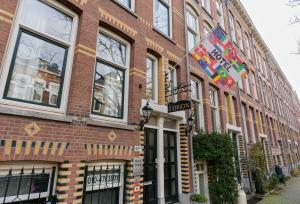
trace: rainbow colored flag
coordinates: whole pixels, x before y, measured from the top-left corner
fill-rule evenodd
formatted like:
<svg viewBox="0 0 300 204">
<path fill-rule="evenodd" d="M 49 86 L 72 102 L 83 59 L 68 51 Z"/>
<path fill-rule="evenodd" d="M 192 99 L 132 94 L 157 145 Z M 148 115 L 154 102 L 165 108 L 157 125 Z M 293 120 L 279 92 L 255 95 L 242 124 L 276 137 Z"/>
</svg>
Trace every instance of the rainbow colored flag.
<svg viewBox="0 0 300 204">
<path fill-rule="evenodd" d="M 206 38 L 190 52 L 191 55 L 213 80 L 217 84 L 223 88 L 230 88 L 243 77 L 248 74 L 249 71 L 246 65 L 239 56 L 224 32 L 218 25 Z"/>
</svg>

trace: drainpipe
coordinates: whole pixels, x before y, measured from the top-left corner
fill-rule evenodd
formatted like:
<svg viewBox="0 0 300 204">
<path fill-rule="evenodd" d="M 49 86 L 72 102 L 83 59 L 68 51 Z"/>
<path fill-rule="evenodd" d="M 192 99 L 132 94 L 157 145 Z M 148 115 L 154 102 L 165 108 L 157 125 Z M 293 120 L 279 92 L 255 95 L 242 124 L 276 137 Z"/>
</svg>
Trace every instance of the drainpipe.
<svg viewBox="0 0 300 204">
<path fill-rule="evenodd" d="M 189 59 L 188 40 L 187 36 L 188 36 L 187 28 L 186 17 L 187 11 L 186 0 L 184 0 L 184 32 L 185 44 L 186 68 L 186 77 L 188 85 L 190 82 L 190 72 Z M 196 193 L 195 178 L 195 171 L 194 167 L 195 167 L 193 151 L 193 131 L 188 130 L 188 135 L 190 139 L 190 149 L 189 147 L 190 155 L 190 159 L 192 170 L 192 193 Z M 191 110 L 188 110 L 188 118 L 191 114 Z M 190 100 L 190 93 L 188 96 Z"/>
</svg>

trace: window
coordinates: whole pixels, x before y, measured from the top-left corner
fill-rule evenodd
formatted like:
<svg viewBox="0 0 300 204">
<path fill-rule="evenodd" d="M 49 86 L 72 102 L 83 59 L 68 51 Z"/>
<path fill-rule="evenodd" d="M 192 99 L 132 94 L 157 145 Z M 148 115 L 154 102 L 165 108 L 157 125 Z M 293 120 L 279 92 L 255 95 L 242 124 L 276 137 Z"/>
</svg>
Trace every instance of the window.
<svg viewBox="0 0 300 204">
<path fill-rule="evenodd" d="M 262 73 L 263 71 L 262 62 L 262 58 L 260 52 L 258 52 L 258 68 Z"/>
<path fill-rule="evenodd" d="M 200 162 L 196 162 L 195 177 L 196 175 L 196 184 L 197 188 L 196 189 L 197 193 L 202 195 L 208 198 L 208 179 L 207 170 L 207 166 L 206 162 L 202 161 Z"/>
<path fill-rule="evenodd" d="M 169 102 L 176 102 L 177 100 L 177 94 L 174 94 L 174 91 L 177 86 L 177 71 L 176 67 L 175 67 L 171 65 L 169 65 L 169 69 L 167 73 L 166 72 L 167 77 L 166 80 L 167 78 L 168 93 L 169 97 L 168 95 L 167 100 Z"/>
<path fill-rule="evenodd" d="M 249 120 L 251 132 L 252 134 L 252 142 L 255 143 L 256 143 L 256 134 L 254 126 L 254 117 L 255 119 L 254 112 L 254 111 L 251 107 L 250 109 Z"/>
<path fill-rule="evenodd" d="M 242 115 L 242 119 L 243 127 L 245 136 L 245 140 L 247 144 L 249 141 L 248 135 L 248 131 L 246 121 L 246 107 L 243 103 L 242 105 L 242 111 L 241 109 Z"/>
<path fill-rule="evenodd" d="M 211 9 L 210 0 L 202 0 L 202 6 L 210 15 L 211 13 Z"/>
<path fill-rule="evenodd" d="M 124 167 L 124 163 L 116 163 L 110 162 L 108 163 L 96 163 L 90 164 L 85 168 L 84 185 L 85 189 L 83 189 L 83 199 L 82 203 L 88 204 L 99 203 L 99 204 L 106 203 L 123 203 L 124 182 L 125 178 Z"/>
<path fill-rule="evenodd" d="M 149 100 L 157 101 L 157 63 L 158 59 L 151 55 L 148 55 L 147 59 L 146 60 L 146 99 Z"/>
<path fill-rule="evenodd" d="M 235 110 L 233 100 L 231 95 L 225 94 L 226 100 L 225 99 L 227 111 L 227 119 L 228 123 L 232 125 L 236 125 L 235 112 Z"/>
<path fill-rule="evenodd" d="M 246 54 L 249 60 L 251 60 L 252 59 L 251 54 L 250 41 L 249 37 L 245 32 L 245 46 Z"/>
<path fill-rule="evenodd" d="M 92 114 L 103 116 L 109 117 L 113 118 L 126 120 L 127 107 L 128 97 L 128 75 L 129 65 L 130 45 L 126 42 L 110 33 L 109 31 L 101 30 L 98 35 L 97 46 L 97 58 L 95 71 Z"/>
<path fill-rule="evenodd" d="M 172 0 L 154 0 L 154 27 L 156 28 L 164 34 L 170 37 L 171 37 L 171 16 L 170 1 Z"/>
<path fill-rule="evenodd" d="M 256 84 L 254 72 L 251 71 L 249 74 L 250 83 L 252 87 L 252 89 L 254 96 L 255 99 L 258 99 L 258 96 Z"/>
<path fill-rule="evenodd" d="M 15 43 L 13 50 L 9 50 L 7 59 L 4 66 L 6 67 L 3 78 L 7 78 L 7 80 L 3 80 L 1 94 L 3 98 L 1 102 L 12 104 L 17 104 L 24 107 L 42 109 L 54 111 L 63 111 L 66 107 L 68 88 L 70 81 L 65 78 L 69 79 L 73 53 L 74 49 L 74 42 L 76 37 L 77 21 L 77 16 L 57 3 L 48 1 L 27 0 L 21 2 L 19 12 L 16 19 L 16 25 L 13 33 L 11 42 Z M 49 103 L 49 91 L 51 82 L 58 84 L 57 100 L 53 103 Z"/>
<path fill-rule="evenodd" d="M 249 80 L 249 75 L 244 78 L 245 80 L 246 93 L 250 95 L 251 95 L 250 87 Z"/>
<path fill-rule="evenodd" d="M 187 13 L 187 20 L 188 40 L 188 49 L 190 50 L 195 47 L 198 41 L 199 41 L 198 30 L 198 17 L 194 11 L 190 8 L 188 8 Z"/>
<path fill-rule="evenodd" d="M 209 23 L 205 21 L 204 24 L 204 36 L 208 35 L 211 31 L 212 29 L 212 28 Z"/>
<path fill-rule="evenodd" d="M 221 27 L 221 29 L 222 27 L 224 31 L 225 29 L 225 22 L 224 18 L 223 5 L 221 0 L 216 0 L 216 5 L 218 18 L 218 22 Z"/>
<path fill-rule="evenodd" d="M 243 79 L 240 79 L 238 82 L 238 86 L 242 91 L 243 89 Z"/>
<path fill-rule="evenodd" d="M 134 4 L 135 0 L 115 0 L 120 3 L 124 6 L 132 10 L 134 10 Z"/>
<path fill-rule="evenodd" d="M 204 130 L 204 119 L 203 112 L 202 93 L 202 89 L 201 82 L 196 81 L 192 80 L 191 83 L 191 91 L 192 89 L 191 95 L 193 107 L 193 112 L 195 123 L 194 121 L 196 131 L 201 130 L 201 129 Z"/>
<path fill-rule="evenodd" d="M 257 50 L 255 46 L 254 47 L 254 56 L 256 65 L 259 70 L 258 56 Z"/>
<path fill-rule="evenodd" d="M 263 71 L 266 77 L 267 79 L 268 77 L 267 68 L 267 64 L 265 59 L 263 59 Z"/>
<path fill-rule="evenodd" d="M 210 101 L 211 113 L 211 117 L 212 121 L 213 131 L 216 132 L 220 131 L 220 121 L 219 117 L 218 100 L 218 95 L 217 90 L 213 89 L 215 88 L 210 87 L 209 92 Z"/>
<path fill-rule="evenodd" d="M 54 200 L 55 184 L 56 166 L 47 165 L 41 164 L 35 164 L 35 166 L 27 164 L 18 165 L 14 164 L 4 165 L 6 164 L 0 164 L 0 181 L 1 185 L 0 192 L 0 203 L 46 203 Z"/>
<path fill-rule="evenodd" d="M 229 22 L 230 32 L 231 38 L 233 42 L 237 43 L 237 41 L 235 31 L 235 27 L 234 18 L 232 14 L 230 12 L 229 14 Z"/>
<path fill-rule="evenodd" d="M 237 26 L 236 30 L 237 34 L 237 41 L 239 48 L 243 51 L 244 51 L 244 47 L 243 42 L 242 31 L 241 26 L 237 21 Z"/>
</svg>

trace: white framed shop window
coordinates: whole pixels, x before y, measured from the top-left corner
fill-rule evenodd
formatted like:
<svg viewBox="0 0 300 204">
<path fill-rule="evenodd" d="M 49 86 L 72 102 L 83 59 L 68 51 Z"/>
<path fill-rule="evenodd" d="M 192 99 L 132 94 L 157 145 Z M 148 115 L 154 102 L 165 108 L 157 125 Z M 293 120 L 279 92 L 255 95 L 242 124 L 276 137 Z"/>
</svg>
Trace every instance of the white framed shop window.
<svg viewBox="0 0 300 204">
<path fill-rule="evenodd" d="M 20 0 L 18 6 L 13 28 L 4 59 L 2 70 L 0 77 L 0 105 L 17 107 L 30 110 L 38 110 L 48 112 L 65 114 L 67 106 L 72 67 L 78 23 L 78 15 L 56 1 L 50 0 L 45 0 L 41 1 L 35 0 Z M 52 82 L 59 83 L 59 88 L 58 97 L 55 104 L 50 102 L 47 97 L 42 97 L 43 94 L 49 91 L 49 87 Z M 36 97 L 34 97 L 34 87 L 37 88 Z M 38 81 L 42 81 L 43 85 L 34 83 Z M 24 87 L 28 87 L 26 93 L 23 93 Z"/>
<path fill-rule="evenodd" d="M 16 162 L 13 164 L 4 164 L 6 163 L 0 165 L 0 182 L 1 186 L 0 191 L 0 203 L 12 203 L 17 201 L 22 202 L 46 202 L 52 199 L 55 194 L 56 181 L 57 177 L 57 165 L 51 164 L 36 163 L 24 162 L 20 163 Z"/>
</svg>

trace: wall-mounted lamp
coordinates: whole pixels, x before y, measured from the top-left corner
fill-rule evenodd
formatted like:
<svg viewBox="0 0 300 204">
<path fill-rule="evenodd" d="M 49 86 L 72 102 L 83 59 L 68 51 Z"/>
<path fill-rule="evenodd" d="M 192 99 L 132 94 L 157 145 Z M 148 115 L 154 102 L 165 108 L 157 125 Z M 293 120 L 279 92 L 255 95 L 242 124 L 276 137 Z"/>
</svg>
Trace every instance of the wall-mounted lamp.
<svg viewBox="0 0 300 204">
<path fill-rule="evenodd" d="M 146 104 L 142 109 L 143 119 L 141 119 L 138 125 L 140 125 L 140 130 L 143 130 L 144 125 L 149 122 L 149 120 L 153 110 L 149 104 L 148 100 Z M 135 125 L 137 125 L 136 123 Z"/>
<path fill-rule="evenodd" d="M 192 113 L 187 120 L 189 131 L 190 132 L 193 128 L 194 123 L 194 119 L 192 115 Z"/>
</svg>

